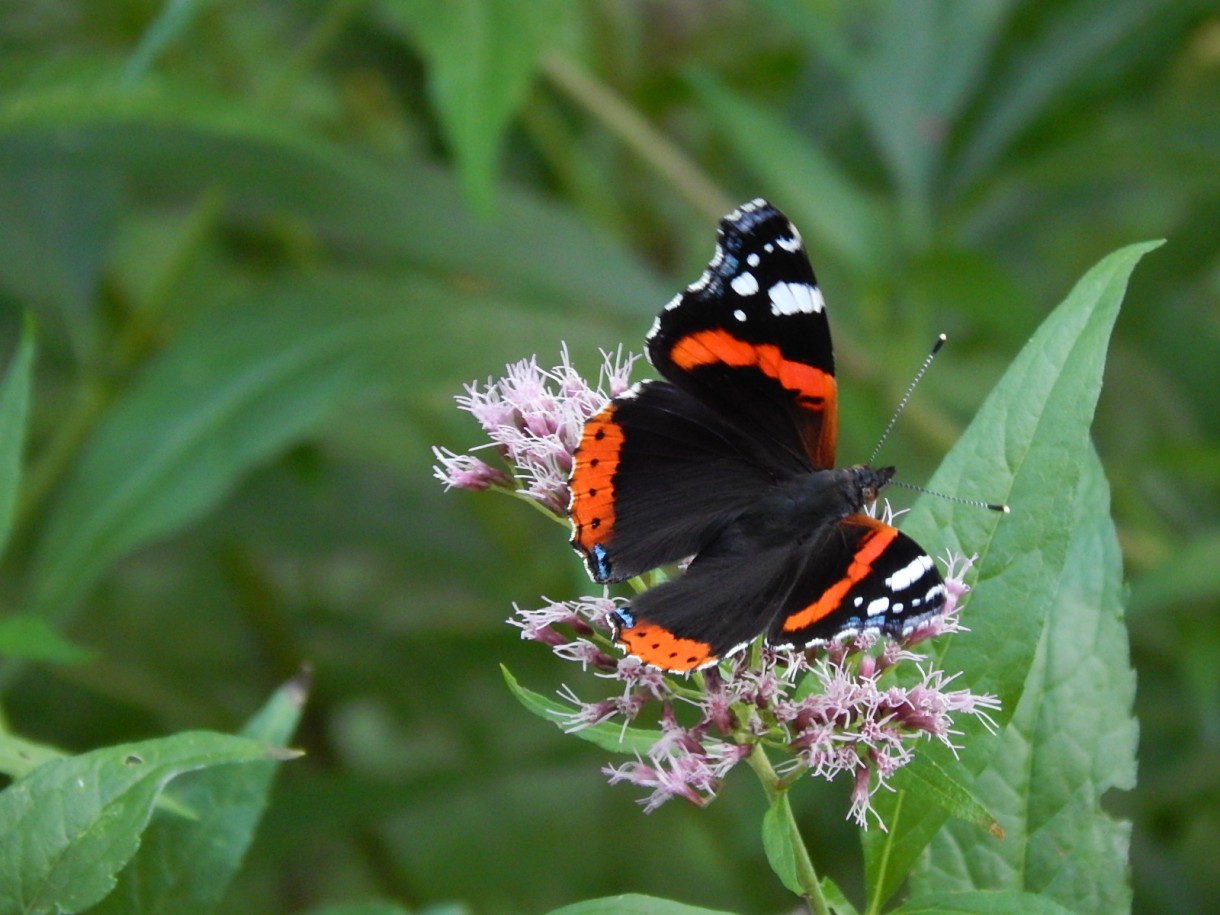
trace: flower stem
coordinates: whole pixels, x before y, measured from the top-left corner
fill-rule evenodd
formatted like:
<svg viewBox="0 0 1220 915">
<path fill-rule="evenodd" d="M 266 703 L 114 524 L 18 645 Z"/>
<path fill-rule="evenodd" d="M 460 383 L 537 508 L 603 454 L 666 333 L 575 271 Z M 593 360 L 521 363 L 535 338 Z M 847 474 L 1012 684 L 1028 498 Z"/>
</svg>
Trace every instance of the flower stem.
<svg viewBox="0 0 1220 915">
<path fill-rule="evenodd" d="M 769 801 L 779 812 L 791 845 L 796 879 L 807 902 L 811 915 L 831 915 L 819 880 L 793 814 L 786 788 L 781 781 L 762 747 L 756 744 L 746 760 L 758 776 Z"/>
</svg>

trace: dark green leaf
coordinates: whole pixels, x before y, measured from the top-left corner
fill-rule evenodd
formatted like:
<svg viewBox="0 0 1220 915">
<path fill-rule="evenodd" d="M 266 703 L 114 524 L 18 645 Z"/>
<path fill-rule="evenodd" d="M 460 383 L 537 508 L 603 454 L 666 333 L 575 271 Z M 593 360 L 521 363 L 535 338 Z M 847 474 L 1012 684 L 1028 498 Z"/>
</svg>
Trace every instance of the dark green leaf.
<svg viewBox="0 0 1220 915">
<path fill-rule="evenodd" d="M 707 114 L 718 124 L 722 136 L 757 176 L 768 194 L 792 219 L 815 250 L 826 250 L 859 270 L 871 270 L 892 260 L 894 239 L 887 222 L 885 208 L 807 136 L 797 135 L 790 126 L 770 111 L 735 94 L 706 74 L 694 73 L 688 77 L 698 93 Z"/>
<path fill-rule="evenodd" d="M 23 455 L 30 398 L 32 368 L 34 355 L 34 330 L 32 321 L 27 317 L 24 322 L 20 342 L 0 385 L 0 556 L 8 543 L 19 498 Z"/>
<path fill-rule="evenodd" d="M 51 760 L 0 793 L 0 834 L 6 837 L 0 848 L 0 911 L 32 914 L 80 911 L 102 900 L 114 887 L 116 875 L 136 852 L 143 831 L 158 796 L 170 780 L 186 772 L 221 765 L 269 760 L 274 754 L 264 745 L 250 739 L 208 732 L 187 732 L 170 737 L 111 747 L 68 758 Z"/>
</svg>

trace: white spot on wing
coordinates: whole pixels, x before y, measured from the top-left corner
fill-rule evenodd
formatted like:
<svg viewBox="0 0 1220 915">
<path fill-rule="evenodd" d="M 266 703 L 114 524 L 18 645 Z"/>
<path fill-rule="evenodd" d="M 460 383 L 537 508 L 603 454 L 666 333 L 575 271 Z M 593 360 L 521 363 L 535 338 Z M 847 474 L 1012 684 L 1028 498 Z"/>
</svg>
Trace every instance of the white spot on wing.
<svg viewBox="0 0 1220 915">
<path fill-rule="evenodd" d="M 759 289 L 759 285 L 757 279 L 753 273 L 749 272 L 743 272 L 734 278 L 730 284 L 734 292 L 743 297 L 748 297 L 757 293 Z"/>
<path fill-rule="evenodd" d="M 772 286 L 768 292 L 771 303 L 771 312 L 777 316 L 804 313 L 820 313 L 824 307 L 822 297 L 817 287 L 804 283 L 779 282 Z"/>
<path fill-rule="evenodd" d="M 932 568 L 933 563 L 931 557 L 925 554 L 915 558 L 903 568 L 895 572 L 886 579 L 886 584 L 893 592 L 900 592 L 909 588 Z"/>
<path fill-rule="evenodd" d="M 890 602 L 888 597 L 883 596 L 870 601 L 866 608 L 865 612 L 866 616 L 871 617 L 889 610 Z"/>
<path fill-rule="evenodd" d="M 736 309 L 733 313 L 733 317 L 740 322 L 745 322 L 747 319 L 747 315 L 745 311 L 741 309 Z"/>
<path fill-rule="evenodd" d="M 747 264 L 751 267 L 756 267 L 759 265 L 761 258 L 757 252 L 752 252 L 747 257 Z"/>
</svg>

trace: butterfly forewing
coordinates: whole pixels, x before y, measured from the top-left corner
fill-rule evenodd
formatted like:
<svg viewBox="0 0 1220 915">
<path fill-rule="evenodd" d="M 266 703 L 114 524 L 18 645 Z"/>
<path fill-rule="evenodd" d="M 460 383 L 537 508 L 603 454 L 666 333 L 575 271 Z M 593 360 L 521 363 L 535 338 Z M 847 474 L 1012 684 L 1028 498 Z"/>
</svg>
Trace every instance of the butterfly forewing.
<svg viewBox="0 0 1220 915">
<path fill-rule="evenodd" d="M 768 443 L 776 461 L 787 467 L 833 467 L 836 435 L 836 387 L 831 339 L 822 296 L 798 231 L 780 211 L 758 199 L 737 209 L 720 223 L 716 252 L 703 275 L 665 307 L 646 339 L 650 360 L 662 375 L 741 426 L 757 441 Z"/>
</svg>

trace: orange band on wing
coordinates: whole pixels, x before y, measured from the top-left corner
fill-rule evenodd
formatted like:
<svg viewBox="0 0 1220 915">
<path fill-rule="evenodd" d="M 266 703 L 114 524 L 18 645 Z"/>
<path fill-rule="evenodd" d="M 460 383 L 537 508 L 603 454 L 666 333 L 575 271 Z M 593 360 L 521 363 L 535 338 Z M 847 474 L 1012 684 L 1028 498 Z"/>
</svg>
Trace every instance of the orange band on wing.
<svg viewBox="0 0 1220 915">
<path fill-rule="evenodd" d="M 680 638 L 662 627 L 640 620 L 633 627 L 618 629 L 616 641 L 625 651 L 647 664 L 668 671 L 685 672 L 707 666 L 718 660 L 712 653 L 710 645 L 700 641 Z"/>
<path fill-rule="evenodd" d="M 837 385 L 833 374 L 803 363 L 785 359 L 776 344 L 758 344 L 744 341 L 721 329 L 709 329 L 693 333 L 678 340 L 667 355 L 680 368 L 688 371 L 698 367 L 718 364 L 736 367 L 754 367 L 795 395 L 798 407 L 821 415 L 823 421 L 816 441 L 805 441 L 806 449 L 818 467 L 833 466 L 837 415 L 835 404 Z"/>
<path fill-rule="evenodd" d="M 623 439 L 622 429 L 613 419 L 616 404 L 612 403 L 586 422 L 580 444 L 575 454 L 574 465 L 570 480 L 571 497 L 570 516 L 573 527 L 572 543 L 587 553 L 591 553 L 595 545 L 605 540 L 613 528 L 615 517 L 612 479 L 618 465 Z"/>
<path fill-rule="evenodd" d="M 875 521 L 876 526 L 862 538 L 844 577 L 824 592 L 818 600 L 786 618 L 782 627 L 783 632 L 797 631 L 812 625 L 840 607 L 845 597 L 851 588 L 870 573 L 876 560 L 899 534 L 898 529 Z"/>
</svg>

